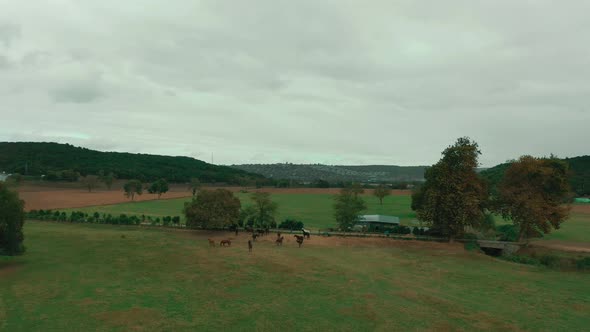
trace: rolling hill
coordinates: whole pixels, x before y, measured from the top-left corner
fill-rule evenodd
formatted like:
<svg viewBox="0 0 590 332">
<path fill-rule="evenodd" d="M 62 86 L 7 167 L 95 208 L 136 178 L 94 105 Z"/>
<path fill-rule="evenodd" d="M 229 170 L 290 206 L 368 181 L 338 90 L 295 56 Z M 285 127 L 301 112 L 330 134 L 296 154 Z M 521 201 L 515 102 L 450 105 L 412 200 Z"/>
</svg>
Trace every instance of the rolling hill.
<svg viewBox="0 0 590 332">
<path fill-rule="evenodd" d="M 65 144 L 52 143 L 10 142 L 0 142 L 0 171 L 34 176 L 45 175 L 66 170 L 77 172 L 82 175 L 95 174 L 102 170 L 107 173 L 112 171 L 119 179 L 139 179 L 145 181 L 152 181 L 160 178 L 164 178 L 171 182 L 186 182 L 193 178 L 198 178 L 203 182 L 222 182 L 236 184 L 257 181 L 264 181 L 264 176 L 229 167 L 210 164 L 190 157 L 178 157 L 155 155 L 97 151 Z"/>
</svg>

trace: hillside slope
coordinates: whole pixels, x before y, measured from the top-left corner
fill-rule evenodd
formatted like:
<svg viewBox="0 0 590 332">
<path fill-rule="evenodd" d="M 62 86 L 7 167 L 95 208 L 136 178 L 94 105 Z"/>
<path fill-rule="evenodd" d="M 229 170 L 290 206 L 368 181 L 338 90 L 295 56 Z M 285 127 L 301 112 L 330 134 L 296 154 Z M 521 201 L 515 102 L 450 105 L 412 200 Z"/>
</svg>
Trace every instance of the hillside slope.
<svg viewBox="0 0 590 332">
<path fill-rule="evenodd" d="M 310 181 L 322 180 L 331 182 L 346 181 L 375 182 L 382 182 L 423 181 L 425 166 L 394 166 L 382 165 L 360 166 L 334 166 L 318 164 L 288 164 L 259 164 L 231 165 L 235 168 L 246 171 L 264 175 L 266 177 L 276 179 L 290 179 L 300 181 Z"/>
<path fill-rule="evenodd" d="M 264 177 L 226 166 L 219 166 L 211 164 L 189 157 L 178 157 L 155 155 L 112 152 L 102 152 L 74 146 L 67 144 L 49 143 L 8 142 L 0 142 L 0 171 L 30 175 L 42 175 L 57 171 L 72 170 L 82 175 L 97 174 L 101 170 L 107 173 L 112 171 L 119 179 L 138 179 L 146 181 L 152 181 L 159 178 L 164 178 L 172 182 L 187 182 L 193 177 L 198 178 L 203 182 L 218 182 L 237 183 L 248 181 L 262 180 Z"/>
</svg>

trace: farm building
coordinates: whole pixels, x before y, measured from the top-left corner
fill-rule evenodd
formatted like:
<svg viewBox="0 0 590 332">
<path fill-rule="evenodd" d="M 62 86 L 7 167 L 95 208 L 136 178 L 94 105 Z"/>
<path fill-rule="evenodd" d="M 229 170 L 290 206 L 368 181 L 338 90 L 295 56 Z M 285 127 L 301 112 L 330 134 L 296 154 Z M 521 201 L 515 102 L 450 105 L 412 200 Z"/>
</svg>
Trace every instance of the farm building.
<svg viewBox="0 0 590 332">
<path fill-rule="evenodd" d="M 353 227 L 356 229 L 364 229 L 368 231 L 381 231 L 392 228 L 400 224 L 400 218 L 395 216 L 377 215 L 360 215 L 360 221 Z"/>
</svg>

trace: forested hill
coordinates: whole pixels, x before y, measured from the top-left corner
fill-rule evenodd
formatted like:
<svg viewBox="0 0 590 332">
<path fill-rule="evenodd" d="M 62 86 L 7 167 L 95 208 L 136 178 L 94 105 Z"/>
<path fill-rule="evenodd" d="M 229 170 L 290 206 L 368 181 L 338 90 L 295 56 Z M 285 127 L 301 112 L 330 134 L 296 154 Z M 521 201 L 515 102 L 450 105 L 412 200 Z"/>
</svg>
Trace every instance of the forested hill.
<svg viewBox="0 0 590 332">
<path fill-rule="evenodd" d="M 577 157 L 562 159 L 569 164 L 572 174 L 570 179 L 570 183 L 574 192 L 575 192 L 577 196 L 590 196 L 590 156 L 581 156 Z M 488 169 L 481 172 L 481 175 L 488 180 L 492 187 L 495 187 L 502 179 L 506 170 L 511 165 L 508 163 L 504 163 Z"/>
<path fill-rule="evenodd" d="M 198 178 L 203 182 L 214 182 L 239 183 L 263 180 L 263 176 L 225 166 L 219 166 L 211 164 L 189 157 L 176 157 L 155 155 L 97 151 L 65 144 L 52 143 L 0 142 L 0 170 L 9 173 L 18 173 L 26 175 L 43 175 L 54 174 L 67 170 L 78 172 L 83 176 L 88 174 L 97 175 L 101 170 L 106 173 L 113 172 L 119 179 L 139 179 L 145 181 L 152 181 L 160 178 L 164 178 L 172 182 L 187 182 L 193 177 Z"/>
<path fill-rule="evenodd" d="M 322 180 L 330 182 L 345 182 L 349 181 L 372 182 L 404 182 L 423 181 L 425 166 L 393 166 L 383 165 L 361 166 L 334 166 L 318 164 L 294 164 L 286 163 L 284 164 L 255 164 L 231 165 L 235 168 L 246 171 L 264 175 L 266 177 L 274 179 L 285 179 L 310 182 L 318 180 Z"/>
</svg>

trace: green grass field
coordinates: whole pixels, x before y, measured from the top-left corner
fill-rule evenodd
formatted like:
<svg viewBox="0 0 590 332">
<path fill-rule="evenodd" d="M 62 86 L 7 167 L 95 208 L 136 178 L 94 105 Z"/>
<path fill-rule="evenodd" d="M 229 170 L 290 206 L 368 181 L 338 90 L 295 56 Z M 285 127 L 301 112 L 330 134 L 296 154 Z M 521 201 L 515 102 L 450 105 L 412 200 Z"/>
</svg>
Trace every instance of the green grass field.
<svg viewBox="0 0 590 332">
<path fill-rule="evenodd" d="M 298 249 L 291 240 L 282 247 L 277 247 L 269 241 L 256 244 L 252 254 L 245 249 L 245 235 L 240 236 L 230 248 L 209 248 L 206 239 L 214 235 L 191 231 L 123 226 L 27 222 L 25 226 L 27 253 L 19 257 L 0 257 L 0 331 L 125 331 L 134 330 L 203 331 L 246 330 L 269 331 L 376 331 L 411 330 L 518 330 L 573 331 L 589 330 L 590 322 L 590 273 L 560 272 L 501 261 L 484 255 L 466 252 L 459 246 L 391 240 L 346 239 L 314 237 Z"/>
<path fill-rule="evenodd" d="M 289 217 L 303 221 L 306 227 L 313 229 L 336 227 L 336 223 L 333 217 L 333 195 L 325 194 L 272 194 L 272 198 L 278 205 L 277 221 L 280 222 Z M 185 202 L 191 199 L 175 199 L 125 203 L 114 205 L 92 207 L 73 209 L 82 211 L 117 214 L 128 214 L 158 216 L 167 216 L 182 215 L 182 210 Z M 379 203 L 378 199 L 372 196 L 364 196 L 368 206 L 367 214 L 377 214 L 394 215 L 400 217 L 403 223 L 410 224 L 415 218 L 415 213 L 410 209 L 411 196 L 390 196 L 384 199 L 383 206 Z M 250 194 L 241 194 L 237 194 L 244 206 L 252 204 Z"/>
</svg>

